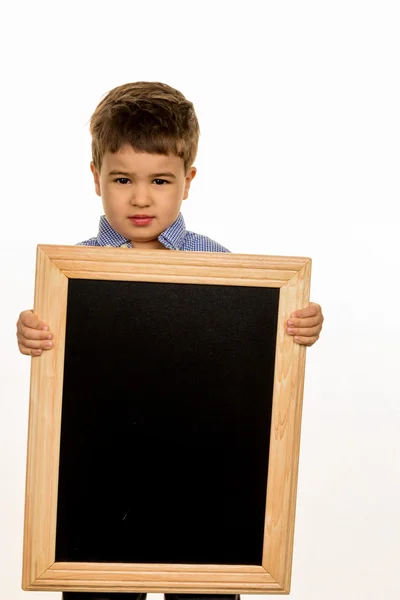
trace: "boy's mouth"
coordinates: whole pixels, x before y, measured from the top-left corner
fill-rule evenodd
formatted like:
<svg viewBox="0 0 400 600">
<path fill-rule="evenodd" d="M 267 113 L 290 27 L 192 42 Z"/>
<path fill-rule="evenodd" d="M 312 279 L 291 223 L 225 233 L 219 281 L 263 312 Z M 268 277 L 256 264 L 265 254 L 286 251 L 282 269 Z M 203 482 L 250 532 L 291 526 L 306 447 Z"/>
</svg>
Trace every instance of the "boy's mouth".
<svg viewBox="0 0 400 600">
<path fill-rule="evenodd" d="M 154 217 L 153 217 L 146 215 L 134 215 L 130 217 L 128 217 L 129 219 L 134 225 L 139 226 L 144 226 L 149 225 L 152 221 Z"/>
</svg>

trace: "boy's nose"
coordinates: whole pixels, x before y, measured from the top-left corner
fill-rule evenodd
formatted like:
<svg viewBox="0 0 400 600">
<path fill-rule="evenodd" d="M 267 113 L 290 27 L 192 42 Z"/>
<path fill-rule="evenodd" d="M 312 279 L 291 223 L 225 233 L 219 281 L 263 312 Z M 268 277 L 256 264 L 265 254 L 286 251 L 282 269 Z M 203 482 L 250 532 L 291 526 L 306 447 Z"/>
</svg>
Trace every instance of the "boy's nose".
<svg viewBox="0 0 400 600">
<path fill-rule="evenodd" d="M 145 207 L 149 206 L 151 203 L 150 195 L 143 191 L 144 192 L 137 192 L 132 195 L 130 202 L 132 206 Z"/>
</svg>

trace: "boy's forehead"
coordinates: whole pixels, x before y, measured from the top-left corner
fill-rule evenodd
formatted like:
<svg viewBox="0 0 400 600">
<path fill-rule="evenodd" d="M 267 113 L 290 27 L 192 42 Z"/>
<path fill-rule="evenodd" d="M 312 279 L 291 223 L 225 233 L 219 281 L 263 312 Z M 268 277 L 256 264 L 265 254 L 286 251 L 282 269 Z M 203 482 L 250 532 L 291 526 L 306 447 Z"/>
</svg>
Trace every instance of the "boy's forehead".
<svg viewBox="0 0 400 600">
<path fill-rule="evenodd" d="M 119 169 L 123 171 L 138 172 L 155 172 L 168 170 L 178 172 L 182 169 L 184 164 L 183 159 L 175 155 L 153 154 L 135 151 L 131 146 L 125 144 L 121 149 L 114 153 L 106 152 L 103 158 L 102 165 L 107 171 Z"/>
</svg>

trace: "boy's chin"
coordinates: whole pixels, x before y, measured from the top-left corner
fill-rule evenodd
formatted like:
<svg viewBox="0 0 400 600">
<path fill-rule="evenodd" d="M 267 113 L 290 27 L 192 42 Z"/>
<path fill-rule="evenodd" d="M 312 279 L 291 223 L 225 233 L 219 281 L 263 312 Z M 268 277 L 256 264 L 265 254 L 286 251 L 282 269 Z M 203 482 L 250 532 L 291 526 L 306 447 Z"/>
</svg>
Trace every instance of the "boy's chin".
<svg viewBox="0 0 400 600">
<path fill-rule="evenodd" d="M 158 238 L 161 232 L 155 231 L 149 232 L 151 231 L 138 230 L 140 231 L 135 231 L 129 235 L 125 235 L 130 241 L 133 247 L 137 248 L 150 249 L 156 248 L 157 249 L 161 248 L 165 248 L 161 243 Z"/>
</svg>

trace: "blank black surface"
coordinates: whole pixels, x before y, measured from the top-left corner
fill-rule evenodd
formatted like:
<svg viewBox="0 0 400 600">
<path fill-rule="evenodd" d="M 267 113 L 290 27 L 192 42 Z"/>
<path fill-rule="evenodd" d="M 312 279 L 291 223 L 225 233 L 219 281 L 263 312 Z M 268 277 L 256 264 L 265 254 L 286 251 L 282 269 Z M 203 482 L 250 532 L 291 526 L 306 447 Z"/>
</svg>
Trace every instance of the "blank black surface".
<svg viewBox="0 0 400 600">
<path fill-rule="evenodd" d="M 279 289 L 270 288 L 160 283 L 80 280 L 69 279 L 60 456 L 56 548 L 56 561 L 215 564 L 261 564 L 263 539 Z"/>
</svg>

